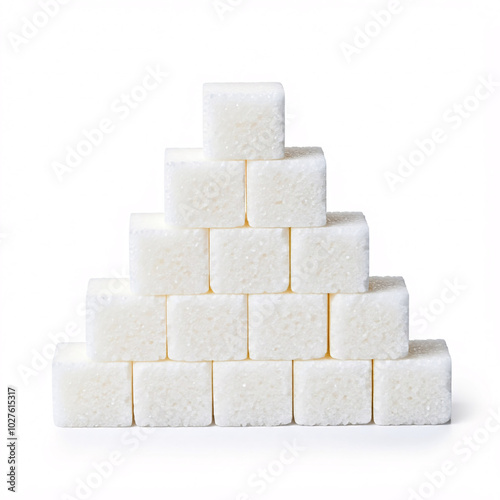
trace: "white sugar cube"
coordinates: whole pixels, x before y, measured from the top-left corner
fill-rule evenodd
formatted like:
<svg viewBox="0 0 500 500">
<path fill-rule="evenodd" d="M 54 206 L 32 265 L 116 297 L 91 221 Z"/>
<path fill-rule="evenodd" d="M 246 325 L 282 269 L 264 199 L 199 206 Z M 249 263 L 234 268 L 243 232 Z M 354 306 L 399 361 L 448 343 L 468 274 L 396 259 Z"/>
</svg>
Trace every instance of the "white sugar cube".
<svg viewBox="0 0 500 500">
<path fill-rule="evenodd" d="M 52 378 L 53 412 L 55 425 L 62 427 L 107 427 L 128 426 L 132 425 L 132 362 L 122 362 L 98 363 L 92 361 L 87 357 L 85 343 L 58 343 L 52 365 Z"/>
<path fill-rule="evenodd" d="M 328 358 L 318 360 L 304 361 L 294 361 L 294 418 L 296 423 L 300 425 L 332 425 L 363 424 L 370 423 L 372 416 L 372 361 L 339 360 Z"/>
<path fill-rule="evenodd" d="M 288 424 L 292 422 L 292 361 L 261 361 L 245 360 L 239 361 L 213 362 L 213 371 L 214 413 L 215 423 L 220 426 L 272 426 Z"/>
<path fill-rule="evenodd" d="M 208 293 L 203 295 L 168 296 L 167 301 L 167 323 L 168 355 L 170 359 L 181 361 L 238 360 L 247 358 L 247 299 L 245 295 L 229 295 Z"/>
<path fill-rule="evenodd" d="M 330 295 L 330 353 L 332 357 L 342 359 L 397 359 L 407 355 L 409 342 L 409 297 L 404 280 L 400 277 L 371 277 L 369 281 L 369 289 L 367 293 L 355 294 L 345 294 L 341 293 Z"/>
<path fill-rule="evenodd" d="M 328 300 L 326 294 L 295 294 L 290 292 L 281 294 L 261 294 L 248 296 L 249 319 L 249 358 L 259 360 L 283 360 L 323 358 L 327 352 L 328 312 Z"/>
<path fill-rule="evenodd" d="M 168 426 L 172 427 L 189 426 L 206 426 L 212 424 L 212 364 L 208 362 L 189 363 L 166 360 L 157 362 L 138 362 L 133 364 L 133 391 L 135 423 L 139 426 Z"/>
<path fill-rule="evenodd" d="M 246 227 L 231 229 L 210 229 L 210 284 L 214 293 L 275 293 L 284 292 L 289 287 L 289 230 L 285 228 L 255 228 Z"/>
<path fill-rule="evenodd" d="M 226 160 L 267 159 L 278 159 L 284 157 L 284 91 L 281 83 L 205 83 L 203 89 L 203 134 L 204 152 L 207 158 Z"/>
<path fill-rule="evenodd" d="M 448 422 L 451 417 L 451 360 L 445 340 L 411 340 L 408 357 L 397 360 L 375 360 L 373 365 L 374 373 L 374 392 L 373 401 L 374 423 L 381 425 L 407 425 L 442 424 Z"/>
<path fill-rule="evenodd" d="M 139 296 L 131 293 L 128 280 L 102 279 L 91 279 L 88 285 L 86 307 L 86 335 L 88 356 L 95 361 L 152 361 L 166 358 L 166 298 L 159 296 Z"/>
<path fill-rule="evenodd" d="M 170 227 L 165 224 L 163 214 L 132 214 L 130 220 L 130 277 L 132 292 L 144 295 L 191 294 L 206 293 L 209 287 L 208 229 L 186 229 Z"/>
<path fill-rule="evenodd" d="M 368 227 L 363 213 L 353 212 L 327 213 L 327 226 L 315 228 L 291 228 L 291 287 L 294 292 L 301 293 L 349 293 L 366 292 L 368 288 L 369 260 L 369 238 Z"/>
<path fill-rule="evenodd" d="M 245 225 L 245 161 L 235 161 L 206 160 L 201 149 L 167 149 L 165 153 L 165 222 L 173 226 L 191 228 L 236 227 Z"/>
<path fill-rule="evenodd" d="M 303 227 L 324 226 L 326 222 L 326 162 L 322 149 L 318 147 L 294 147 L 285 149 L 285 157 L 280 160 L 248 161 L 247 166 L 247 216 L 249 225 L 255 227 Z"/>
</svg>

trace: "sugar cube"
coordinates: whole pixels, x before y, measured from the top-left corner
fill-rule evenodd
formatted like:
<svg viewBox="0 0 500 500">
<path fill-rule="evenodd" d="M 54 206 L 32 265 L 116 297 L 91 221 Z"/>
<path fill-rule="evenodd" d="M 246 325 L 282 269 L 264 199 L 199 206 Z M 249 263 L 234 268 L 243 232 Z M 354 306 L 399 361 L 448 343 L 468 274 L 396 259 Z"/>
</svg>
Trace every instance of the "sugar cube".
<svg viewBox="0 0 500 500">
<path fill-rule="evenodd" d="M 278 159 L 284 157 L 284 91 L 281 83 L 205 83 L 203 89 L 203 136 L 204 152 L 207 158 L 225 160 L 268 159 Z"/>
<path fill-rule="evenodd" d="M 280 294 L 261 294 L 248 296 L 249 320 L 249 358 L 259 360 L 283 360 L 323 358 L 327 351 L 328 311 L 327 294 L 296 294 L 288 292 Z"/>
<path fill-rule="evenodd" d="M 209 293 L 201 295 L 167 296 L 167 323 L 168 357 L 173 360 L 184 361 L 239 360 L 247 358 L 247 299 L 245 295 L 230 295 Z"/>
<path fill-rule="evenodd" d="M 294 147 L 285 149 L 285 157 L 279 160 L 247 161 L 247 215 L 249 225 L 255 227 L 301 227 L 324 226 L 326 222 L 326 162 L 322 149 L 318 147 Z"/>
<path fill-rule="evenodd" d="M 193 294 L 206 293 L 209 287 L 208 229 L 187 229 L 170 227 L 165 224 L 163 214 L 132 214 L 130 220 L 130 278 L 132 291 L 137 294 L 148 295 Z"/>
<path fill-rule="evenodd" d="M 407 425 L 442 424 L 448 422 L 451 417 L 451 360 L 445 340 L 411 340 L 409 354 L 406 358 L 395 360 L 375 360 L 373 365 L 374 373 L 374 392 L 373 401 L 374 423 L 381 425 Z"/>
<path fill-rule="evenodd" d="M 208 362 L 199 362 L 191 363 L 166 360 L 155 362 L 138 362 L 133 364 L 133 391 L 135 423 L 139 426 L 168 426 L 172 427 L 187 426 L 206 426 L 212 424 L 212 364 Z"/>
<path fill-rule="evenodd" d="M 291 228 L 291 287 L 294 292 L 301 293 L 351 293 L 366 292 L 368 288 L 369 260 L 369 240 L 368 227 L 363 213 L 353 212 L 327 213 L 327 226 L 314 228 Z"/>
<path fill-rule="evenodd" d="M 292 361 L 261 361 L 246 360 L 238 361 L 213 362 L 214 413 L 215 423 L 220 426 L 273 426 L 291 423 L 292 419 Z"/>
<path fill-rule="evenodd" d="M 210 229 L 210 284 L 214 293 L 278 293 L 287 290 L 289 283 L 289 230 L 285 228 L 251 228 L 247 226 L 243 228 L 225 229 Z"/>
<path fill-rule="evenodd" d="M 372 361 L 337 360 L 327 357 L 319 360 L 294 361 L 294 418 L 296 423 L 300 425 L 332 425 L 363 424 L 370 423 L 372 416 Z"/>
<path fill-rule="evenodd" d="M 99 363 L 92 361 L 87 357 L 85 343 L 74 342 L 70 343 L 58 343 L 52 365 L 53 416 L 55 425 L 61 427 L 105 427 L 128 426 L 132 425 L 132 364 L 128 362 L 121 362 Z"/>
<path fill-rule="evenodd" d="M 243 226 L 245 222 L 245 161 L 235 161 L 206 160 L 201 149 L 167 149 L 165 153 L 165 220 L 168 225 L 190 228 L 231 227 Z"/>
<path fill-rule="evenodd" d="M 86 329 L 87 351 L 89 358 L 96 361 L 152 361 L 166 358 L 166 302 L 165 297 L 157 296 L 139 296 L 131 293 L 128 280 L 98 279 L 91 279 L 88 285 L 86 307 Z"/>
<path fill-rule="evenodd" d="M 397 359 L 407 355 L 409 342 L 409 296 L 403 277 L 370 277 L 368 293 L 358 294 L 348 294 L 340 293 L 330 295 L 330 353 L 332 357 L 340 359 Z"/>
</svg>

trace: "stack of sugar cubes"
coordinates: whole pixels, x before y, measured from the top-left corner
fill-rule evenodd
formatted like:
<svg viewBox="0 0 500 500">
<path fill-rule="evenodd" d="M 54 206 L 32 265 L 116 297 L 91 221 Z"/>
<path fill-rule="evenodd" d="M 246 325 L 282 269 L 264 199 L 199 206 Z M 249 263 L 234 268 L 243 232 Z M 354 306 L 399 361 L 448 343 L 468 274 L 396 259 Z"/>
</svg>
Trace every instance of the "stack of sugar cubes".
<svg viewBox="0 0 500 500">
<path fill-rule="evenodd" d="M 204 85 L 204 149 L 167 149 L 165 157 L 165 214 L 132 214 L 130 221 L 130 280 L 91 279 L 87 291 L 86 343 L 59 343 L 53 362 L 53 400 L 55 425 L 66 427 L 137 426 L 210 426 L 273 426 L 294 423 L 304 425 L 375 424 L 385 425 L 446 423 L 451 417 L 451 360 L 444 340 L 409 340 L 409 296 L 402 277 L 369 277 L 369 232 L 364 215 L 356 212 L 326 213 L 326 163 L 321 147 L 284 147 L 284 90 L 280 83 L 213 83 Z"/>
</svg>

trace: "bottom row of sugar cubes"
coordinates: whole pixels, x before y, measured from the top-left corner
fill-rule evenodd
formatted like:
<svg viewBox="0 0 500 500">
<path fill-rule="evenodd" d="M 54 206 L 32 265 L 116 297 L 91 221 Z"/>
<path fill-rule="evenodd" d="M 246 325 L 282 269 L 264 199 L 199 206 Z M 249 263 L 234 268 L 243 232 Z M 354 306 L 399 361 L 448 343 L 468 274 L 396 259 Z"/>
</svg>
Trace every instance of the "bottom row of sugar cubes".
<svg viewBox="0 0 500 500">
<path fill-rule="evenodd" d="M 213 423 L 222 426 L 278 426 L 295 422 L 301 425 L 330 425 L 365 424 L 373 421 L 379 425 L 438 424 L 449 422 L 451 414 L 451 360 L 444 340 L 411 340 L 408 357 L 396 360 L 341 360 L 329 358 L 294 361 L 263 361 L 179 362 L 170 360 L 149 362 L 96 362 L 88 359 L 84 343 L 59 344 L 53 361 L 53 390 L 54 418 L 56 425 L 64 427 L 104 427 L 132 425 L 133 419 L 138 426 L 205 426 Z"/>
</svg>

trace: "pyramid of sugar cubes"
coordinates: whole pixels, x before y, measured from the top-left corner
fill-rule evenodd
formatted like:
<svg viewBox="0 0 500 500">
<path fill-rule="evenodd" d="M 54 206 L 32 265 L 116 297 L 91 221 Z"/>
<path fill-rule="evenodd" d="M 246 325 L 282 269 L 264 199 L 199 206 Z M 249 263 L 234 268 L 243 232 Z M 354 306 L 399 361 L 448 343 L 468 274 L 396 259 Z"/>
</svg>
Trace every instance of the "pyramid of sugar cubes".
<svg viewBox="0 0 500 500">
<path fill-rule="evenodd" d="M 167 149 L 165 156 L 165 211 L 157 214 L 132 214 L 130 220 L 130 280 L 91 279 L 87 292 L 86 343 L 59 343 L 53 362 L 53 404 L 55 425 L 68 427 L 161 426 L 245 426 L 370 424 L 391 425 L 447 423 L 451 413 L 451 360 L 444 340 L 409 340 L 409 295 L 402 277 L 369 277 L 369 228 L 362 212 L 326 212 L 326 163 L 321 147 L 285 147 L 284 90 L 280 83 L 208 83 L 203 88 L 203 149 Z"/>
</svg>

